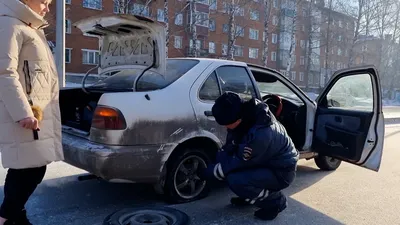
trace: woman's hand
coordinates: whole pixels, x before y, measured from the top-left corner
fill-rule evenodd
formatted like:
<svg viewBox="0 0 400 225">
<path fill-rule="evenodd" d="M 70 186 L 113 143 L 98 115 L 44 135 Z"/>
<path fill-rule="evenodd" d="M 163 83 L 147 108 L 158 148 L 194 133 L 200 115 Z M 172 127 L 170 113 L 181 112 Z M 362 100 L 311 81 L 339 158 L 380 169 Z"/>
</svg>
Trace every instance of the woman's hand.
<svg viewBox="0 0 400 225">
<path fill-rule="evenodd" d="M 40 130 L 39 128 L 39 124 L 37 119 L 33 117 L 27 117 L 27 118 L 20 120 L 19 123 L 23 128 L 27 129 L 36 130 Z"/>
</svg>

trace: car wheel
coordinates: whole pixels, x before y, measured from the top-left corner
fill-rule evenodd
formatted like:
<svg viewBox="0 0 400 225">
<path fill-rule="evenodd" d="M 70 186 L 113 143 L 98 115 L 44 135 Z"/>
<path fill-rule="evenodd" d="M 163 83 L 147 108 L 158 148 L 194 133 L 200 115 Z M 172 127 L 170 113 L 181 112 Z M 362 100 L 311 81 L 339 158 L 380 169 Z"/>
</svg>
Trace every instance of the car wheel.
<svg viewBox="0 0 400 225">
<path fill-rule="evenodd" d="M 321 170 L 330 171 L 335 170 L 340 166 L 342 161 L 328 156 L 317 156 L 314 160 L 316 164 Z"/>
<path fill-rule="evenodd" d="M 200 199 L 207 196 L 209 190 L 208 185 L 206 181 L 199 178 L 198 172 L 201 168 L 205 168 L 211 162 L 208 156 L 203 150 L 195 149 L 188 149 L 176 155 L 172 155 L 171 161 L 168 162 L 167 175 L 164 188 L 164 194 L 168 202 L 175 203 L 184 203 Z"/>
<path fill-rule="evenodd" d="M 162 225 L 166 224 L 171 225 L 185 225 L 189 224 L 190 220 L 188 215 L 178 210 L 172 208 L 162 207 L 142 207 L 138 208 L 133 208 L 123 209 L 115 212 L 107 216 L 103 221 L 103 225 L 124 225 L 128 224 L 132 225 L 151 224 L 155 224 Z"/>
</svg>

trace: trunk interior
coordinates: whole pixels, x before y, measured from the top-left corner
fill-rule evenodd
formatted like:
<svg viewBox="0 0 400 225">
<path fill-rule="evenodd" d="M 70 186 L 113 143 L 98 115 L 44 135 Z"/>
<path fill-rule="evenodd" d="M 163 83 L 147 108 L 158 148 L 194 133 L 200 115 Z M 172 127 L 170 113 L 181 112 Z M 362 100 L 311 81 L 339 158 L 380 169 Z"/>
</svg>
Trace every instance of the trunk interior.
<svg viewBox="0 0 400 225">
<path fill-rule="evenodd" d="M 100 98 L 103 93 L 91 93 L 87 94 L 83 92 L 81 88 L 75 88 L 71 89 L 66 89 L 60 90 L 59 103 L 61 114 L 61 123 L 66 126 L 74 128 L 85 132 L 89 132 L 90 130 L 93 114 Z"/>
</svg>

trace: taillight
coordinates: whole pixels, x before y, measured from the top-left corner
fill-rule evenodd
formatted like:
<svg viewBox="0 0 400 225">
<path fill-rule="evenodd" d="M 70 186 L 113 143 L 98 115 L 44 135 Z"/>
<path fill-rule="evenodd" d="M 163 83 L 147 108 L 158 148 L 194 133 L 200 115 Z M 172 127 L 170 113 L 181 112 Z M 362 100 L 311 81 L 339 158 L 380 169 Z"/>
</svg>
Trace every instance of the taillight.
<svg viewBox="0 0 400 225">
<path fill-rule="evenodd" d="M 95 111 L 93 117 L 92 123 L 92 127 L 99 129 L 112 130 L 122 130 L 126 129 L 126 123 L 125 119 L 122 114 L 118 109 L 102 106 L 98 106 Z"/>
</svg>

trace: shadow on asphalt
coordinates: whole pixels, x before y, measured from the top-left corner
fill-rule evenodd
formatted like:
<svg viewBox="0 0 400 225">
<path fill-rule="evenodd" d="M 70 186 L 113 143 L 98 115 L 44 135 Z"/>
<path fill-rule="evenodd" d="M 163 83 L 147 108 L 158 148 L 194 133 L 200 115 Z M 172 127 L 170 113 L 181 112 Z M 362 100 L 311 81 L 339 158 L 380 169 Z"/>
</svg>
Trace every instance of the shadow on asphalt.
<svg viewBox="0 0 400 225">
<path fill-rule="evenodd" d="M 28 213 L 34 224 L 39 224 L 43 225 L 52 224 L 90 225 L 101 224 L 102 220 L 109 214 L 116 210 L 129 207 L 144 206 L 154 206 L 167 205 L 153 191 L 152 186 L 141 184 L 122 184 L 110 183 L 98 180 L 77 181 L 77 175 L 67 177 L 45 180 L 38 188 L 27 204 Z M 238 209 L 229 205 L 229 199 L 234 195 L 222 184 L 214 184 L 212 193 L 206 198 L 194 202 L 170 206 L 181 210 L 187 213 L 192 219 L 192 224 L 248 224 L 248 217 L 252 218 L 254 209 Z M 331 173 L 322 171 L 309 167 L 299 166 L 296 180 L 289 189 L 283 190 L 288 197 L 289 207 L 277 220 L 285 224 L 294 224 L 293 220 L 297 224 L 308 224 L 312 221 L 313 224 L 340 224 L 339 222 L 289 197 L 311 186 L 319 181 Z M 1 190 L 0 199 L 4 198 Z"/>
</svg>

